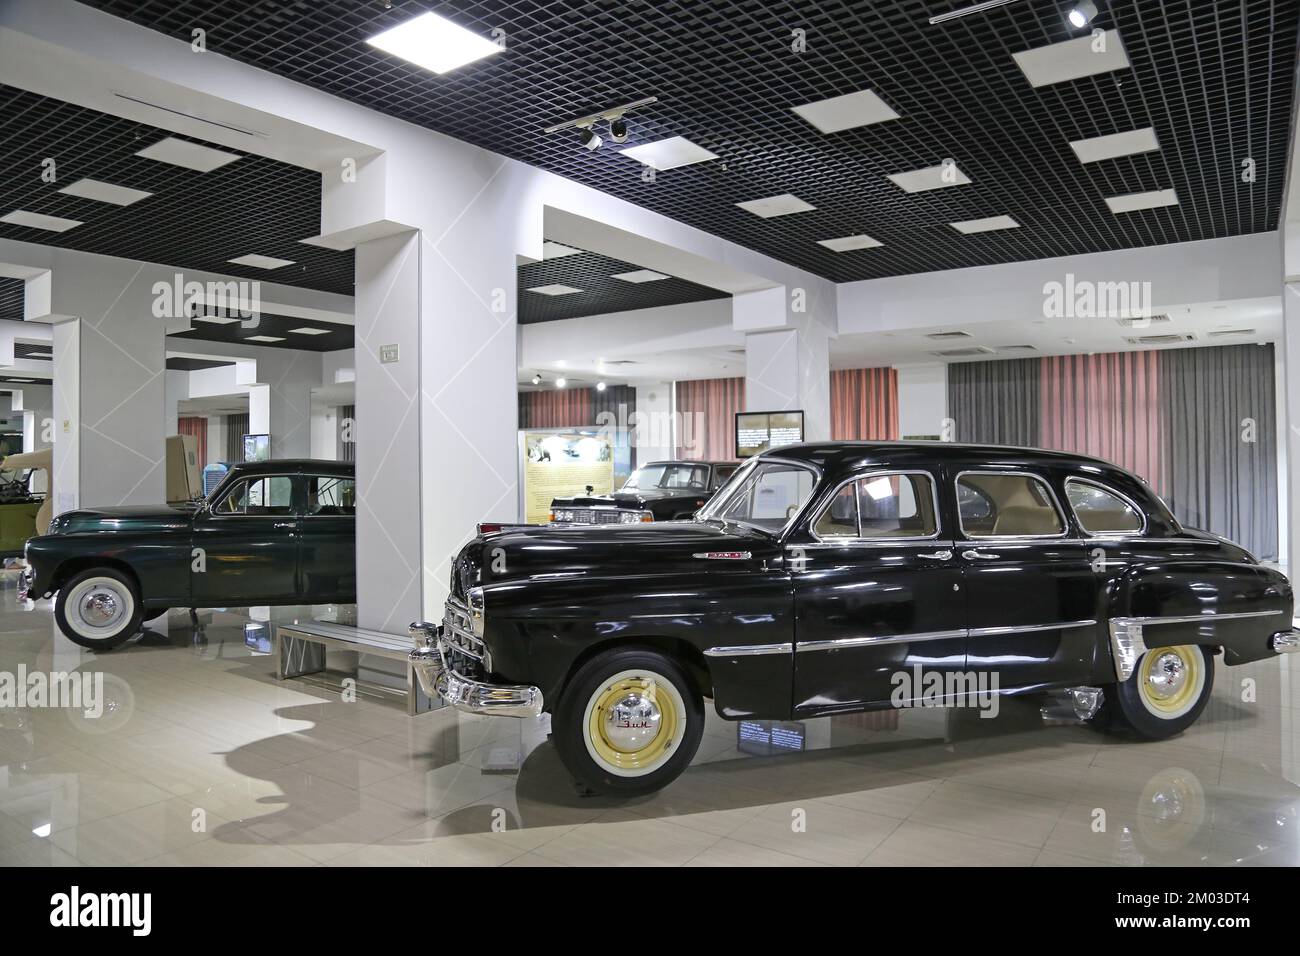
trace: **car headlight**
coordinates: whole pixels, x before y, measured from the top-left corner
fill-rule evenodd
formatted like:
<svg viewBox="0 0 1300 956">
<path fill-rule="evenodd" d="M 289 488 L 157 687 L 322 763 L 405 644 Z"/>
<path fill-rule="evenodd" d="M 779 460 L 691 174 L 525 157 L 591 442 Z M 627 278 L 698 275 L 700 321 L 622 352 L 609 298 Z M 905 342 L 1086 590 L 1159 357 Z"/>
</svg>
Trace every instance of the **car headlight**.
<svg viewBox="0 0 1300 956">
<path fill-rule="evenodd" d="M 574 519 L 574 514 L 572 510 L 564 509 L 560 509 L 552 512 L 552 520 L 556 522 L 572 522 Z"/>
<path fill-rule="evenodd" d="M 485 600 L 483 587 L 474 587 L 469 589 L 467 593 L 470 622 L 472 631 L 476 637 L 482 638 L 485 630 Z"/>
<path fill-rule="evenodd" d="M 653 522 L 654 518 L 653 513 L 648 511 L 621 511 L 619 514 L 619 522 L 623 524 L 632 524 L 646 522 Z"/>
</svg>

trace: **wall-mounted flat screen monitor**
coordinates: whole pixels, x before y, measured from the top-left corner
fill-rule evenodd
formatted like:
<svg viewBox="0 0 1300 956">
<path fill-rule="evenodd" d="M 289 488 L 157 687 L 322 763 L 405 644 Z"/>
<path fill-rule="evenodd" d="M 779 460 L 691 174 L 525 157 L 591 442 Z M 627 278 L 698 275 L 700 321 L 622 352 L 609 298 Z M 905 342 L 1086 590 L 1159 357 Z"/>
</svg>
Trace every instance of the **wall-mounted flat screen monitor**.
<svg viewBox="0 0 1300 956">
<path fill-rule="evenodd" d="M 248 462 L 258 462 L 270 460 L 271 450 L 270 436 L 266 434 L 245 434 L 243 438 L 244 460 Z"/>
<path fill-rule="evenodd" d="M 736 458 L 741 459 L 751 457 L 770 448 L 801 443 L 804 439 L 804 412 L 800 410 L 788 411 L 756 412 L 736 412 Z"/>
</svg>

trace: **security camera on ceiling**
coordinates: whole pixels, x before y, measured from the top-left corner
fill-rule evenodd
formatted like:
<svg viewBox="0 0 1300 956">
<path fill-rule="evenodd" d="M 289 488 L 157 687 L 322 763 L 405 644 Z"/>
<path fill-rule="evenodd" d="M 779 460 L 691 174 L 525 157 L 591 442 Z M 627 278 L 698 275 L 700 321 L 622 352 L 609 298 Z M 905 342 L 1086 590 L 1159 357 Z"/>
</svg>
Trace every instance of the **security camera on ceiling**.
<svg viewBox="0 0 1300 956">
<path fill-rule="evenodd" d="M 579 129 L 579 140 L 582 146 L 593 151 L 600 148 L 605 140 L 594 130 L 598 123 L 607 122 L 611 141 L 619 145 L 627 142 L 629 135 L 629 126 L 624 114 L 657 102 L 657 97 L 647 97 L 633 102 L 613 107 L 593 114 L 559 122 L 545 128 L 544 132 L 551 133 L 573 128 Z"/>
</svg>

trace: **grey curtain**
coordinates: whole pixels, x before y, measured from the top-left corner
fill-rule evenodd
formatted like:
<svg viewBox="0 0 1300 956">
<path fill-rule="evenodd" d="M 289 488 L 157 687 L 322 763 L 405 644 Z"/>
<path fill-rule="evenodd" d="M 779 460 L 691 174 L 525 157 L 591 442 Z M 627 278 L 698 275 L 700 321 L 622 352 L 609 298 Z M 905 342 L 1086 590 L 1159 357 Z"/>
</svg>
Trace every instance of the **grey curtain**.
<svg viewBox="0 0 1300 956">
<path fill-rule="evenodd" d="M 1162 351 L 1161 400 L 1166 416 L 1166 501 L 1182 523 L 1227 537 L 1264 559 L 1276 560 L 1278 549 L 1276 418 L 1273 345 L 1244 345 Z"/>
<path fill-rule="evenodd" d="M 243 444 L 243 436 L 249 431 L 249 414 L 225 415 L 224 420 L 226 431 L 226 452 L 224 460 L 232 464 L 244 461 Z"/>
<path fill-rule="evenodd" d="M 355 437 L 356 425 L 355 421 L 356 413 L 355 405 L 345 405 L 337 408 L 337 419 L 339 458 L 343 461 L 355 461 Z M 351 441 L 344 441 L 345 421 L 352 420 Z"/>
<path fill-rule="evenodd" d="M 955 426 L 954 440 L 963 442 L 1036 447 L 1039 443 L 1040 401 L 1040 360 L 1035 358 L 949 364 L 947 373 L 948 413 Z"/>
</svg>

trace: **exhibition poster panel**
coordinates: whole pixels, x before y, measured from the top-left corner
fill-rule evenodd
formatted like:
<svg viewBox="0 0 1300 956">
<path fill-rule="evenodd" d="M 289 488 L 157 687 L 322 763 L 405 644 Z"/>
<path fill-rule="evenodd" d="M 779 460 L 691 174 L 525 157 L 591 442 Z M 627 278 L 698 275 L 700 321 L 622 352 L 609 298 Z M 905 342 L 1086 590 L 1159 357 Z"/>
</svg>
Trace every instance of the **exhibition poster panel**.
<svg viewBox="0 0 1300 956">
<path fill-rule="evenodd" d="M 600 434 L 569 432 L 525 432 L 524 488 L 525 510 L 524 520 L 530 524 L 545 524 L 549 519 L 552 498 L 580 496 L 588 493 L 589 486 L 597 496 L 613 492 L 614 472 L 613 449 L 609 438 Z"/>
</svg>

